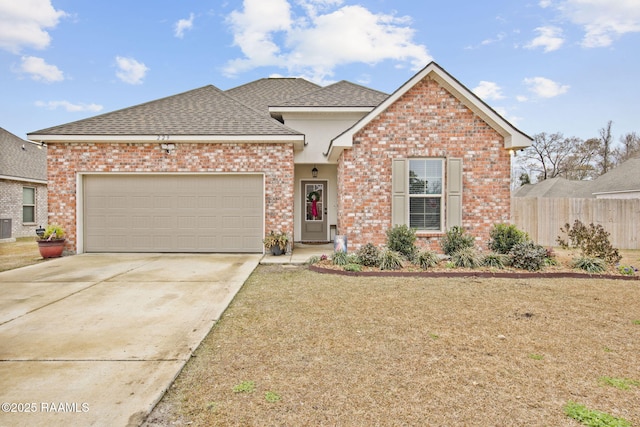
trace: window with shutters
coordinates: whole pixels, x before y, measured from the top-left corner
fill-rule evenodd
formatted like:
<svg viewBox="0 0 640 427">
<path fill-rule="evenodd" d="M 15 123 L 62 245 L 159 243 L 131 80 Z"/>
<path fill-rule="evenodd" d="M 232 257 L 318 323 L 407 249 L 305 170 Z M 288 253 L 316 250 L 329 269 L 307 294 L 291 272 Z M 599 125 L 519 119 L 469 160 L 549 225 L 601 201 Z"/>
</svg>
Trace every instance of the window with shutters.
<svg viewBox="0 0 640 427">
<path fill-rule="evenodd" d="M 392 160 L 392 225 L 406 225 L 418 231 L 440 233 L 451 227 L 462 224 L 462 159 L 456 158 L 398 158 Z"/>
</svg>

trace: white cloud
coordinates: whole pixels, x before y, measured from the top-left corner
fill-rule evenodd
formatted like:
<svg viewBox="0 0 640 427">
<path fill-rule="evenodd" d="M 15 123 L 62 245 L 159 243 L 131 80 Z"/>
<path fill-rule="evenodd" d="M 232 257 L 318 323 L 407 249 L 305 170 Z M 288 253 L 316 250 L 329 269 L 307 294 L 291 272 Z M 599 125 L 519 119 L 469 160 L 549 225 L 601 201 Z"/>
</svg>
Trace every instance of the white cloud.
<svg viewBox="0 0 640 427">
<path fill-rule="evenodd" d="M 42 101 L 36 101 L 35 104 L 38 107 L 45 108 L 51 110 L 61 108 L 69 112 L 98 112 L 103 109 L 103 105 L 93 104 L 74 104 L 68 101 L 64 100 L 62 101 L 50 101 L 46 102 Z"/>
<path fill-rule="evenodd" d="M 516 100 L 519 102 L 524 102 L 528 101 L 528 97 L 522 95 L 518 95 L 517 97 L 516 95 Z"/>
<path fill-rule="evenodd" d="M 543 98 L 552 98 L 560 95 L 565 93 L 569 90 L 570 86 L 568 85 L 562 85 L 549 79 L 542 77 L 534 77 L 532 78 L 525 78 L 524 82 L 528 87 L 529 91 L 533 93 L 537 96 Z"/>
<path fill-rule="evenodd" d="M 550 0 L 540 0 L 539 5 L 542 8 L 546 8 L 552 5 L 552 1 Z"/>
<path fill-rule="evenodd" d="M 132 58 L 128 58 L 117 56 L 116 60 L 119 71 L 116 72 L 116 76 L 123 82 L 131 84 L 141 84 L 146 75 L 146 74 L 149 69 L 146 65 Z"/>
<path fill-rule="evenodd" d="M 302 1 L 296 4 L 301 6 L 302 16 L 296 16 L 288 0 L 244 0 L 243 11 L 233 11 L 228 20 L 234 34 L 234 42 L 242 51 L 245 57 L 230 61 L 224 71 L 229 75 L 234 75 L 242 71 L 262 66 L 274 66 L 287 68 L 290 74 L 299 74 L 317 82 L 323 82 L 331 77 L 336 66 L 358 62 L 372 64 L 385 60 L 393 60 L 408 64 L 414 71 L 424 67 L 431 59 L 424 45 L 418 45 L 412 42 L 415 30 L 410 27 L 410 18 L 384 14 L 375 14 L 360 5 L 335 8 L 343 3 L 339 0 Z"/>
<path fill-rule="evenodd" d="M 545 27 L 539 27 L 534 30 L 540 34 L 524 47 L 532 50 L 538 47 L 543 47 L 545 53 L 557 50 L 561 47 L 564 42 L 562 29 L 554 26 L 549 26 Z"/>
<path fill-rule="evenodd" d="M 46 30 L 55 28 L 62 17 L 67 16 L 64 11 L 54 9 L 50 0 L 0 0 L 0 48 L 18 54 L 23 47 L 29 47 L 37 49 L 43 49 L 49 46 L 51 38 Z"/>
<path fill-rule="evenodd" d="M 191 13 L 189 17 L 189 19 L 180 19 L 175 25 L 174 33 L 175 37 L 179 38 L 183 38 L 184 36 L 184 32 L 187 30 L 191 30 L 193 27 L 193 22 L 195 17 L 193 13 Z"/>
<path fill-rule="evenodd" d="M 504 99 L 501 88 L 494 82 L 484 81 L 480 81 L 478 86 L 472 90 L 477 96 L 484 100 L 497 100 Z"/>
<path fill-rule="evenodd" d="M 627 33 L 640 32 L 640 2 L 636 0 L 564 0 L 558 5 L 558 9 L 575 24 L 580 25 L 584 28 L 585 34 L 581 45 L 588 48 L 603 47 L 611 45 L 615 39 Z"/>
<path fill-rule="evenodd" d="M 21 71 L 30 74 L 32 79 L 37 81 L 52 82 L 64 81 L 64 73 L 54 65 L 47 64 L 44 59 L 38 57 L 28 56 L 22 57 Z"/>
</svg>

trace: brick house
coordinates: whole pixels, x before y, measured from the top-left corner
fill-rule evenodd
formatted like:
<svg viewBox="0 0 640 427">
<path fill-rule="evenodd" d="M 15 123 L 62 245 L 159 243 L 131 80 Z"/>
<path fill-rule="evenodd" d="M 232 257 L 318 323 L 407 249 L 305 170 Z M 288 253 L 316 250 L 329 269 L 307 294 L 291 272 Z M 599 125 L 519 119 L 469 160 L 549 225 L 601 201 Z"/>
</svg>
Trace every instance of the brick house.
<svg viewBox="0 0 640 427">
<path fill-rule="evenodd" d="M 0 241 L 14 241 L 16 237 L 35 237 L 35 230 L 39 224 L 47 224 L 47 164 L 46 147 L 26 141 L 0 127 Z"/>
<path fill-rule="evenodd" d="M 347 235 L 350 251 L 368 242 L 384 244 L 386 230 L 398 223 L 417 228 L 418 244 L 435 248 L 440 236 L 453 225 L 462 225 L 480 240 L 486 240 L 492 224 L 510 220 L 510 151 L 528 147 L 532 139 L 518 130 L 435 63 L 431 63 L 390 95 L 344 81 L 323 87 L 299 78 L 262 79 L 225 91 L 210 86 L 68 124 L 29 133 L 29 139 L 48 144 L 50 220 L 67 228 L 69 252 L 263 252 L 262 239 L 271 229 L 286 232 L 296 242 L 329 241 L 337 234 Z"/>
</svg>

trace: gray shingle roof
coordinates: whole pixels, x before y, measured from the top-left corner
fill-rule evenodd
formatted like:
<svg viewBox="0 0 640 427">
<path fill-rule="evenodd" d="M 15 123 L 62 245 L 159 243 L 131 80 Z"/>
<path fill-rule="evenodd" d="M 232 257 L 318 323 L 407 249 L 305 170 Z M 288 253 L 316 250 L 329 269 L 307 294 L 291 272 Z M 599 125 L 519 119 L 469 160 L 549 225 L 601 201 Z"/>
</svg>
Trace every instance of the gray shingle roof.
<svg viewBox="0 0 640 427">
<path fill-rule="evenodd" d="M 46 181 L 47 177 L 46 148 L 40 148 L 34 144 L 24 140 L 0 127 L 0 175 L 30 180 Z"/>
<path fill-rule="evenodd" d="M 245 105 L 214 86 L 210 85 L 201 88 L 82 120 L 29 133 L 29 137 L 40 135 L 154 135 L 188 136 L 192 135 L 217 136 L 224 135 L 235 136 L 258 135 L 299 135 L 301 134 Z"/>
<path fill-rule="evenodd" d="M 311 92 L 315 91 L 322 87 L 318 85 L 301 78 L 263 78 L 228 90 L 225 92 L 244 104 L 268 115 L 268 107 L 272 105 L 277 105 Z"/>
<path fill-rule="evenodd" d="M 388 94 L 368 88 L 344 80 L 319 89 L 283 103 L 275 104 L 271 104 L 272 110 L 278 107 L 367 107 L 374 108 L 388 98 Z"/>
</svg>

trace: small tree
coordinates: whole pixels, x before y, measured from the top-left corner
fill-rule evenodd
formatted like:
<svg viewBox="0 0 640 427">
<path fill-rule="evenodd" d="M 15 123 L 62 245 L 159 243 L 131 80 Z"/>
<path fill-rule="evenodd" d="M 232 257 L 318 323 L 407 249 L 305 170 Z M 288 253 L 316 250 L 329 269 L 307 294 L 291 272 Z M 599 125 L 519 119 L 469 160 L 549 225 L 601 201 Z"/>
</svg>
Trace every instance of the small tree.
<svg viewBox="0 0 640 427">
<path fill-rule="evenodd" d="M 620 261 L 621 257 L 618 250 L 612 246 L 609 240 L 610 233 L 605 230 L 601 225 L 595 225 L 592 223 L 587 227 L 580 221 L 576 219 L 572 227 L 567 223 L 561 228 L 561 232 L 565 233 L 569 239 L 569 242 L 558 235 L 557 241 L 561 247 L 566 248 L 574 247 L 580 250 L 583 257 L 594 257 L 599 258 L 612 265 Z"/>
</svg>

